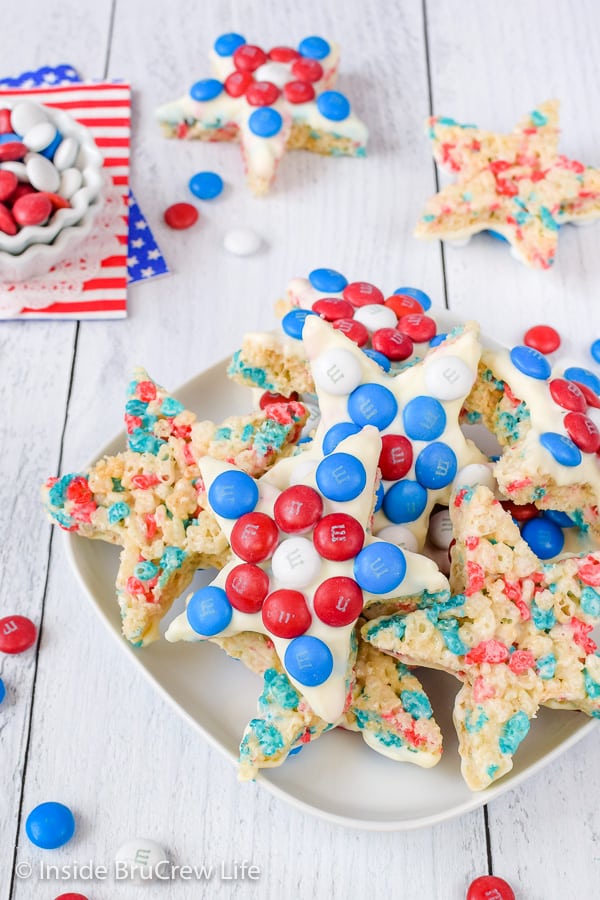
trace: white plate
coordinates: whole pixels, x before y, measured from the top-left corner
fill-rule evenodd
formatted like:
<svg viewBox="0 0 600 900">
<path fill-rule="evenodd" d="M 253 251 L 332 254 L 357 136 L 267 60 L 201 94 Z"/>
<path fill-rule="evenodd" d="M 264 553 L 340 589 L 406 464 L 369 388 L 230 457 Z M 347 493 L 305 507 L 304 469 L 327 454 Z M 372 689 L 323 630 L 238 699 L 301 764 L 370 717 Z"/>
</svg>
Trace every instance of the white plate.
<svg viewBox="0 0 600 900">
<path fill-rule="evenodd" d="M 407 830 L 436 824 L 474 809 L 514 787 L 588 734 L 598 724 L 581 713 L 542 709 L 516 756 L 513 771 L 484 792 L 472 793 L 461 778 L 456 736 L 452 721 L 452 705 L 460 683 L 443 673 L 421 669 L 418 673 L 428 693 L 444 736 L 443 760 L 433 769 L 424 770 L 409 764 L 396 763 L 370 750 L 359 735 L 337 729 L 309 745 L 278 768 L 264 770 L 257 780 L 273 794 L 307 812 L 343 825 L 370 830 Z M 199 732 L 235 764 L 243 728 L 255 712 L 262 681 L 214 645 L 158 642 L 143 650 L 133 648 L 122 638 L 114 585 L 119 555 L 115 546 L 67 535 L 69 556 L 79 580 L 121 648 L 174 707 Z M 175 395 L 203 418 L 218 422 L 229 415 L 248 413 L 250 392 L 226 379 L 226 360 L 186 383 Z M 113 454 L 125 447 L 124 432 L 96 455 Z M 167 617 L 168 622 L 184 608 L 181 599 Z M 441 325 L 450 317 L 435 313 Z M 203 573 L 202 584 L 209 580 L 210 573 Z"/>
</svg>

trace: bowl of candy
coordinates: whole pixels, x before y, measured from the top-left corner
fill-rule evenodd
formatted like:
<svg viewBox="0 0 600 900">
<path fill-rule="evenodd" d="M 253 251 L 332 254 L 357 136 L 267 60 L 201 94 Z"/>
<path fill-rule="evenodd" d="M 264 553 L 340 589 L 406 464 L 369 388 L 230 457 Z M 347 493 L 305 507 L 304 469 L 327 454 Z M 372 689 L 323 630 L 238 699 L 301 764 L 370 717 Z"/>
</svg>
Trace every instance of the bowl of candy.
<svg viewBox="0 0 600 900">
<path fill-rule="evenodd" d="M 0 109 L 0 281 L 23 281 L 43 274 L 68 256 L 91 231 L 94 218 L 101 206 L 103 157 L 88 129 L 78 123 L 66 112 L 47 107 L 29 100 L 22 100 Z"/>
</svg>

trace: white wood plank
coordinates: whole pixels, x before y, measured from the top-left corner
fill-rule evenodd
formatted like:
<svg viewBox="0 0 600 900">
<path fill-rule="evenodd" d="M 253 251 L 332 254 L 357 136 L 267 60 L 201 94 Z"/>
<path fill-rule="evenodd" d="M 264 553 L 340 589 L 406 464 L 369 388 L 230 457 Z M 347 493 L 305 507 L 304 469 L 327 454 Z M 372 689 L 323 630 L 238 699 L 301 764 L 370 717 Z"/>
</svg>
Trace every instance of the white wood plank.
<svg viewBox="0 0 600 900">
<path fill-rule="evenodd" d="M 72 323 L 37 323 L 1 322 L 0 327 L 0 406 L 2 410 L 0 441 L 4 458 L 0 508 L 0 528 L 4 538 L 0 550 L 0 615 L 24 614 L 39 625 L 47 570 L 50 529 L 41 512 L 38 498 L 41 481 L 57 470 L 64 413 L 69 383 L 75 327 Z M 110 0 L 98 2 L 85 14 L 78 3 L 66 0 L 50 16 L 37 1 L 27 0 L 13 6 L 0 31 L 0 75 L 13 77 L 25 69 L 66 61 L 93 74 L 101 73 L 106 53 L 110 12 Z M 8 692 L 1 708 L 0 755 L 4 763 L 0 767 L 0 873 L 0 898 L 8 897 L 28 735 L 32 689 L 35 676 L 36 651 L 32 650 L 15 657 L 0 655 L 0 672 Z"/>
<path fill-rule="evenodd" d="M 323 264 L 339 268 L 352 278 L 373 280 L 389 292 L 404 282 L 424 286 L 441 305 L 443 293 L 438 248 L 416 245 L 409 236 L 409 208 L 433 189 L 433 168 L 420 147 L 421 122 L 429 110 L 420 4 L 387 0 L 374 11 L 355 0 L 345 5 L 343 18 L 322 4 L 203 4 L 173 0 L 169 5 L 137 1 L 117 4 L 110 74 L 130 77 L 135 87 L 133 186 L 177 275 L 132 289 L 131 318 L 125 322 L 82 325 L 65 444 L 64 470 L 83 464 L 121 425 L 123 390 L 132 364 L 141 362 L 165 385 L 175 385 L 235 348 L 245 330 L 273 327 L 272 304 L 290 278 Z M 25 797 L 26 809 L 52 792 L 74 807 L 81 822 L 76 842 L 52 856 L 59 862 L 77 859 L 109 863 L 117 845 L 133 835 L 148 835 L 165 844 L 176 862 L 219 864 L 222 859 L 249 859 L 262 869 L 260 885 L 213 882 L 205 895 L 278 898 L 292 890 L 297 896 L 338 897 L 394 891 L 397 896 L 442 897 L 449 888 L 460 897 L 470 878 L 486 868 L 482 812 L 437 828 L 407 835 L 361 834 L 320 822 L 294 810 L 252 785 L 238 786 L 233 769 L 192 732 L 148 687 L 97 622 L 57 547 L 48 591 L 47 622 L 34 715 L 33 745 L 46 748 L 31 755 Z M 370 160 L 334 160 L 298 153 L 284 160 L 273 196 L 258 201 L 246 194 L 237 148 L 163 142 L 151 118 L 155 106 L 184 92 L 193 80 L 209 73 L 204 55 L 215 35 L 235 28 L 260 44 L 294 43 L 309 32 L 334 36 L 343 47 L 341 84 L 370 125 L 373 136 Z M 195 170 L 220 170 L 228 184 L 226 195 L 214 204 L 202 204 L 200 225 L 186 233 L 171 233 L 161 223 L 162 210 L 174 200 L 189 199 L 185 185 Z M 269 243 L 262 256 L 243 260 L 227 256 L 220 246 L 224 230 L 236 224 L 251 224 Z M 179 882 L 168 890 L 173 898 L 199 897 L 198 888 Z M 114 884 L 96 883 L 93 899 L 115 898 Z M 15 898 L 33 897 L 31 884 L 19 883 Z M 38 859 L 31 847 L 23 845 L 18 859 Z"/>
<path fill-rule="evenodd" d="M 431 56 L 434 112 L 500 130 L 510 130 L 519 118 L 543 100 L 556 96 L 562 100 L 562 151 L 590 165 L 599 165 L 600 124 L 590 111 L 598 108 L 600 97 L 595 56 L 591 50 L 600 40 L 600 20 L 597 3 L 579 2 L 575 15 L 562 15 L 563 7 L 534 0 L 524 0 L 517 4 L 483 4 L 470 0 L 461 4 L 461 16 L 456 16 L 456 4 L 443 0 L 427 0 Z M 489 804 L 489 818 L 494 872 L 509 879 L 519 896 L 540 900 L 549 897 L 596 895 L 600 876 L 598 796 L 600 792 L 600 773 L 589 761 L 598 756 L 598 730 L 575 749 L 518 789 Z M 588 353 L 589 344 L 600 334 L 600 320 L 596 300 L 600 268 L 600 225 L 584 229 L 562 228 L 554 271 L 543 273 L 530 271 L 512 258 L 505 247 L 487 237 L 476 238 L 467 248 L 446 248 L 445 255 L 450 309 L 479 319 L 487 332 L 511 344 L 520 342 L 527 327 L 542 322 L 555 325 L 563 336 L 565 352 L 581 359 L 584 365 L 596 368 Z M 568 868 L 560 862 L 564 845 L 570 847 Z"/>
</svg>

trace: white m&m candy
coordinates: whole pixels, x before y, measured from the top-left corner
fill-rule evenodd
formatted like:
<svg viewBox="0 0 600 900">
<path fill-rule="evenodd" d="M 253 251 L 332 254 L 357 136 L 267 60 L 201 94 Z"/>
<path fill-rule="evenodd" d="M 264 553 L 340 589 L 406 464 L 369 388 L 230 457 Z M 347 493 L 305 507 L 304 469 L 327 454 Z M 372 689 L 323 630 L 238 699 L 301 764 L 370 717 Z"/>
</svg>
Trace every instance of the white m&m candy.
<svg viewBox="0 0 600 900">
<path fill-rule="evenodd" d="M 305 587 L 317 579 L 321 566 L 321 560 L 311 541 L 301 537 L 294 537 L 281 542 L 272 557 L 272 569 L 274 577 L 281 586 L 289 588 L 300 588 Z"/>
<path fill-rule="evenodd" d="M 73 136 L 68 136 L 63 139 L 59 145 L 54 155 L 53 163 L 60 172 L 73 166 L 76 161 L 79 149 L 78 141 Z"/>
<path fill-rule="evenodd" d="M 224 241 L 224 246 L 226 250 L 234 255 L 243 256 L 251 255 L 255 253 L 260 249 L 262 242 L 261 237 L 251 229 L 247 228 L 238 228 L 230 230 L 225 236 Z"/>
<path fill-rule="evenodd" d="M 452 524 L 448 510 L 446 509 L 436 513 L 431 517 L 429 527 L 429 537 L 434 546 L 440 549 L 447 550 L 453 538 L 453 531 Z"/>
<path fill-rule="evenodd" d="M 354 320 L 361 322 L 370 332 L 383 328 L 395 328 L 397 324 L 397 318 L 393 310 L 381 304 L 368 304 L 356 309 L 353 316 Z"/>
<path fill-rule="evenodd" d="M 354 354 L 347 350 L 335 348 L 322 354 L 314 361 L 313 368 L 314 381 L 319 388 L 333 395 L 340 396 L 349 395 L 362 381 L 362 372 L 360 363 Z"/>
<path fill-rule="evenodd" d="M 58 191 L 60 183 L 60 176 L 57 170 L 49 160 L 37 153 L 28 153 L 25 159 L 25 164 L 28 178 L 31 185 L 39 191 L 54 193 Z"/>
<path fill-rule="evenodd" d="M 168 877 L 168 858 L 164 850 L 157 842 L 144 838 L 135 838 L 128 841 L 120 847 L 115 856 L 116 870 L 121 877 L 126 876 L 133 884 L 150 883 L 154 880 L 163 880 Z"/>
<path fill-rule="evenodd" d="M 56 127 L 51 123 L 47 121 L 45 122 L 40 122 L 28 130 L 23 138 L 23 142 L 31 151 L 40 151 L 46 149 L 52 142 L 56 135 Z"/>
<path fill-rule="evenodd" d="M 44 109 L 38 104 L 32 101 L 25 100 L 16 104 L 11 113 L 11 123 L 13 131 L 19 135 L 24 135 L 37 125 L 41 123 L 48 122 L 48 117 Z"/>
<path fill-rule="evenodd" d="M 484 485 L 493 492 L 496 490 L 497 485 L 491 467 L 487 465 L 478 463 L 474 463 L 466 466 L 459 470 L 454 479 L 453 485 L 453 489 L 457 490 L 464 487 L 471 488 L 475 488 L 479 485 Z"/>
<path fill-rule="evenodd" d="M 475 380 L 476 374 L 460 357 L 445 356 L 433 356 L 425 361 L 425 385 L 430 394 L 437 399 L 448 401 L 463 397 L 467 395 Z"/>
<path fill-rule="evenodd" d="M 402 525 L 390 525 L 385 527 L 377 533 L 377 537 L 383 540 L 396 545 L 411 552 L 418 552 L 419 547 L 418 542 L 415 536 L 409 529 Z"/>
</svg>

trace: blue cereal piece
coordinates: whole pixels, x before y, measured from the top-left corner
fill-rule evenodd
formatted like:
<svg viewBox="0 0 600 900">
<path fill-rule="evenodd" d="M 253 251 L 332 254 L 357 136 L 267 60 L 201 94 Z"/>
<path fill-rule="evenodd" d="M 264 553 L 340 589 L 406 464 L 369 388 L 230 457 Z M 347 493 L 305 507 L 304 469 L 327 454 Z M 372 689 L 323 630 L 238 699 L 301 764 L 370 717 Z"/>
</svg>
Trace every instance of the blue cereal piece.
<svg viewBox="0 0 600 900">
<path fill-rule="evenodd" d="M 528 733 L 530 728 L 530 723 L 526 713 L 522 711 L 519 711 L 508 719 L 503 728 L 499 741 L 499 748 L 502 753 L 511 755 L 515 753 L 518 747 Z"/>
<path fill-rule="evenodd" d="M 108 520 L 111 525 L 113 525 L 127 518 L 130 514 L 130 508 L 125 502 L 121 501 L 111 505 L 108 510 Z"/>
<path fill-rule="evenodd" d="M 433 716 L 433 711 L 429 700 L 423 692 L 419 691 L 413 691 L 405 690 L 401 692 L 400 697 L 404 709 L 411 715 L 413 719 L 429 719 Z"/>
</svg>

